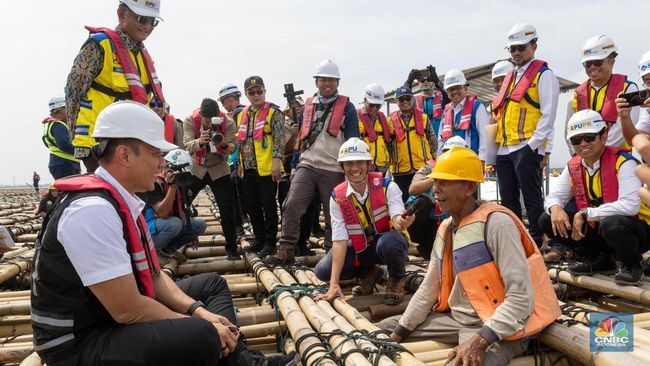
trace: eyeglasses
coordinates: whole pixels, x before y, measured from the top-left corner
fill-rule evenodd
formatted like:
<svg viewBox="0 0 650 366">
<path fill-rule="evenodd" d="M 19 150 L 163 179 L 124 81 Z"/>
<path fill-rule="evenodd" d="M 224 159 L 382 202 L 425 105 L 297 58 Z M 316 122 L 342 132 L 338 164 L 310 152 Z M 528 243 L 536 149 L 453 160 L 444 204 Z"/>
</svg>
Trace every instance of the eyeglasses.
<svg viewBox="0 0 650 366">
<path fill-rule="evenodd" d="M 159 24 L 159 20 L 153 17 L 143 16 L 139 15 L 131 10 L 129 8 L 129 12 L 134 15 L 137 19 L 138 23 L 142 24 L 143 25 L 147 25 L 151 24 L 154 28 Z"/>
<path fill-rule="evenodd" d="M 246 91 L 247 95 L 251 96 L 262 95 L 264 93 L 264 89 L 258 89 L 254 90 L 248 90 Z"/>
<path fill-rule="evenodd" d="M 398 102 L 401 103 L 406 102 L 410 102 L 412 99 L 413 98 L 409 95 L 405 95 L 407 96 L 401 96 L 397 98 Z"/>
<path fill-rule="evenodd" d="M 521 45 L 513 45 L 508 47 L 508 51 L 511 53 L 515 53 L 515 51 L 523 52 L 527 49 L 528 45 L 528 43 Z"/>
<path fill-rule="evenodd" d="M 375 104 L 369 103 L 368 106 L 370 108 L 374 108 L 378 109 L 381 108 L 381 104 Z"/>
<path fill-rule="evenodd" d="M 591 61 L 586 61 L 582 63 L 585 69 L 589 68 L 592 66 L 598 67 L 602 66 L 605 60 L 589 60 Z"/>
<path fill-rule="evenodd" d="M 581 144 L 583 140 L 587 143 L 590 143 L 595 141 L 596 137 L 600 135 L 602 133 L 586 133 L 588 134 L 583 134 L 571 137 L 570 141 L 572 145 L 577 145 Z"/>
</svg>

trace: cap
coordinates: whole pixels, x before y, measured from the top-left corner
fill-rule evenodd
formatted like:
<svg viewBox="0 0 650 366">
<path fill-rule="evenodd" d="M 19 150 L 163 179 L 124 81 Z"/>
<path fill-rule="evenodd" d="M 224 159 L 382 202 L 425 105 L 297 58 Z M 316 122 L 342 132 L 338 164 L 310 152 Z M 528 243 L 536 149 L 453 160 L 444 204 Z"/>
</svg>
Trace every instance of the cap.
<svg viewBox="0 0 650 366">
<path fill-rule="evenodd" d="M 405 95 L 413 95 L 412 92 L 411 88 L 405 85 L 401 85 L 403 86 L 398 87 L 395 92 L 395 98 L 398 98 Z"/>
<path fill-rule="evenodd" d="M 264 87 L 264 83 L 262 78 L 258 76 L 251 76 L 245 80 L 244 87 L 245 91 L 252 87 L 256 86 L 260 86 Z"/>
</svg>

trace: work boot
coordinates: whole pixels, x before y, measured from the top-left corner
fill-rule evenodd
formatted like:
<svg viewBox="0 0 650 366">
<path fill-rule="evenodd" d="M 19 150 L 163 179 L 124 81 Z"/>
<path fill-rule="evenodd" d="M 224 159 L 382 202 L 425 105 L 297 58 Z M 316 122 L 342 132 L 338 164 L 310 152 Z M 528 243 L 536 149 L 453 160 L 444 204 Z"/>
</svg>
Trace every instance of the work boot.
<svg viewBox="0 0 650 366">
<path fill-rule="evenodd" d="M 643 269 L 640 263 L 636 262 L 632 264 L 626 264 L 622 263 L 619 269 L 614 278 L 615 284 L 623 286 L 638 286 L 641 282 L 644 276 Z"/>
<path fill-rule="evenodd" d="M 374 288 L 377 278 L 380 273 L 379 267 L 377 265 L 373 265 L 366 274 L 365 276 L 355 278 L 356 287 L 355 285 L 352 290 L 352 295 L 354 296 L 369 295 L 373 293 Z"/>
<path fill-rule="evenodd" d="M 258 366 L 293 366 L 297 365 L 298 358 L 295 351 L 293 351 L 286 355 L 266 357 L 261 351 L 247 348 L 241 351 L 239 356 L 238 363 L 239 365 Z"/>
<path fill-rule="evenodd" d="M 610 275 L 616 273 L 617 267 L 612 255 L 607 253 L 599 253 L 595 259 L 591 258 L 587 258 L 581 263 L 577 263 L 572 265 L 567 268 L 567 271 L 573 275 L 592 275 L 596 273 Z"/>
<path fill-rule="evenodd" d="M 250 253 L 257 253 L 261 251 L 265 246 L 264 242 L 255 240 L 252 245 L 243 250 L 245 251 L 243 252 Z"/>
<path fill-rule="evenodd" d="M 384 297 L 384 304 L 389 305 L 396 305 L 400 303 L 403 299 L 405 292 L 404 286 L 405 286 L 406 277 L 397 278 L 390 276 L 386 288 L 386 293 Z"/>
<path fill-rule="evenodd" d="M 306 242 L 302 242 L 302 243 L 297 244 L 296 249 L 294 255 L 297 256 L 312 256 L 316 254 L 313 250 L 312 251 Z"/>
<path fill-rule="evenodd" d="M 276 255 L 270 255 L 264 259 L 264 263 L 270 266 L 287 265 L 295 263 L 294 248 L 278 248 Z"/>
<path fill-rule="evenodd" d="M 277 249 L 275 244 L 265 244 L 262 249 L 262 250 L 259 251 L 258 256 L 263 259 L 264 258 L 277 252 Z"/>
<path fill-rule="evenodd" d="M 241 256 L 238 254 L 237 249 L 238 248 L 226 248 L 227 258 L 229 260 L 241 260 Z"/>
<path fill-rule="evenodd" d="M 558 263 L 562 260 L 563 256 L 563 255 L 562 251 L 557 248 L 550 248 L 547 252 L 543 254 L 543 259 L 545 263 L 549 263 L 551 264 Z"/>
</svg>

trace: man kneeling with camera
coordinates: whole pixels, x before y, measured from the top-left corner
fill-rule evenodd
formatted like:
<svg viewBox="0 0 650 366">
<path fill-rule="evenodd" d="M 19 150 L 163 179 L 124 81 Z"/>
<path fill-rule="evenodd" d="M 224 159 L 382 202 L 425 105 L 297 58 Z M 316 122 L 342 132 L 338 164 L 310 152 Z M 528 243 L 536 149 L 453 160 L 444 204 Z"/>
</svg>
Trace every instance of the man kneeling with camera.
<svg viewBox="0 0 650 366">
<path fill-rule="evenodd" d="M 181 149 L 175 149 L 166 154 L 165 159 L 167 166 L 157 179 L 153 190 L 145 193 L 137 194 L 146 202 L 145 216 L 159 259 L 163 256 L 177 256 L 176 252 L 182 245 L 192 242 L 193 245 L 198 243 L 198 236 L 204 233 L 206 229 L 206 221 L 191 216 L 190 203 L 187 196 L 187 191 L 192 182 L 191 170 L 193 165 L 191 156 L 188 152 Z"/>
</svg>

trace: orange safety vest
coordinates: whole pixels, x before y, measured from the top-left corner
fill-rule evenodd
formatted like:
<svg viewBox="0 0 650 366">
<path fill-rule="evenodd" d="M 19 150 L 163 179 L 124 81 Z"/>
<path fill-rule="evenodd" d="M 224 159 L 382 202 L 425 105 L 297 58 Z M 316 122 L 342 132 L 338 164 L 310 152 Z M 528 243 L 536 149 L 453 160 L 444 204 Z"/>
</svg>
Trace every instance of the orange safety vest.
<svg viewBox="0 0 650 366">
<path fill-rule="evenodd" d="M 345 96 L 339 95 L 333 103 L 329 125 L 327 131 L 332 137 L 337 137 L 341 128 L 343 122 L 345 109 L 349 100 L 349 98 Z M 300 137 L 300 141 L 307 139 L 309 136 L 310 129 L 314 114 L 315 108 L 314 101 L 315 97 L 308 97 L 304 105 L 304 113 Z"/>
<path fill-rule="evenodd" d="M 505 301 L 506 291 L 498 268 L 484 238 L 484 228 L 490 214 L 494 212 L 501 212 L 506 214 L 515 222 L 520 234 L 527 262 L 534 295 L 534 309 L 523 327 L 514 334 L 505 338 L 505 340 L 516 340 L 536 334 L 555 321 L 561 314 L 556 295 L 550 281 L 545 264 L 538 248 L 522 222 L 508 209 L 495 203 L 488 202 L 482 204 L 472 213 L 461 220 L 455 236 L 457 243 L 452 239 L 451 218 L 444 220 L 438 230 L 434 250 L 438 259 L 440 278 L 440 293 L 433 312 L 450 312 L 448 300 L 454 281 L 453 271 L 454 269 L 473 308 L 484 323 L 491 318 L 495 311 Z M 483 240 L 476 242 L 476 232 L 483 234 Z M 465 237 L 468 243 L 461 243 Z"/>
<path fill-rule="evenodd" d="M 467 95 L 465 99 L 465 103 L 461 112 L 461 116 L 460 121 L 458 127 L 459 130 L 468 130 L 470 127 L 471 118 L 474 107 L 474 103 L 477 98 L 477 95 Z M 445 108 L 445 116 L 441 133 L 441 139 L 445 140 L 449 138 L 453 135 L 454 129 L 454 108 L 450 102 Z"/>
<path fill-rule="evenodd" d="M 618 74 L 612 74 L 608 84 L 606 93 L 601 111 L 599 111 L 604 121 L 610 124 L 615 123 L 618 118 L 618 113 L 616 109 L 616 105 L 615 100 L 625 87 L 627 76 Z M 588 109 L 592 109 L 590 98 L 590 81 L 588 80 L 580 85 L 576 90 L 576 97 L 577 111 Z"/>
</svg>

